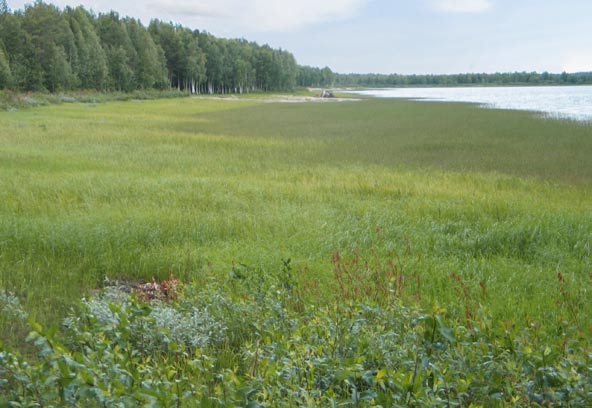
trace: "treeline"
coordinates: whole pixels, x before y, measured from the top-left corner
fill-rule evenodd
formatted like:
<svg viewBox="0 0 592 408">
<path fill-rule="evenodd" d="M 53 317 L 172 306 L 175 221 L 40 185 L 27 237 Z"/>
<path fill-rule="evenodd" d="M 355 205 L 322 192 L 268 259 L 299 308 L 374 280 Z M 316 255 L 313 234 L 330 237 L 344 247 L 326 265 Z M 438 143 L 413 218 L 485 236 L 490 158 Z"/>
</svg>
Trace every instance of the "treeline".
<svg viewBox="0 0 592 408">
<path fill-rule="evenodd" d="M 546 72 L 541 73 L 533 72 L 515 72 L 511 73 L 474 73 L 439 75 L 412 75 L 390 74 L 333 74 L 334 86 L 394 87 L 403 86 L 474 86 L 497 85 L 575 85 L 592 84 L 592 72 L 555 74 Z"/>
<path fill-rule="evenodd" d="M 155 20 L 146 27 L 134 18 L 121 18 L 117 12 L 96 15 L 81 7 L 60 9 L 55 6 L 38 1 L 21 11 L 11 11 L 5 0 L 0 0 L 0 89 L 10 89 L 22 91 L 47 91 L 51 92 L 84 89 L 127 92 L 144 89 L 177 89 L 195 93 L 240 93 L 258 90 L 292 90 L 299 81 L 299 68 L 291 53 L 252 42 L 217 38 L 209 33 Z"/>
</svg>

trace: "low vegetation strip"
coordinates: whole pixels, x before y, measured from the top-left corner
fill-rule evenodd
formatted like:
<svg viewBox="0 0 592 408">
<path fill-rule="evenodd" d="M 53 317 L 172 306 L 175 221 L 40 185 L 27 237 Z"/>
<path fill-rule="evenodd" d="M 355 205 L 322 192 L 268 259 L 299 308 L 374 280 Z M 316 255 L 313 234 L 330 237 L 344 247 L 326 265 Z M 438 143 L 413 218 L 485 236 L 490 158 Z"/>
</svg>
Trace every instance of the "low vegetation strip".
<svg viewBox="0 0 592 408">
<path fill-rule="evenodd" d="M 344 103 L 294 104 L 188 98 L 181 99 L 53 105 L 0 114 L 0 268 L 2 347 L 1 397 L 22 404 L 85 404 L 94 397 L 129 404 L 167 401 L 271 405 L 270 401 L 295 398 L 304 405 L 335 403 L 433 405 L 585 405 L 589 402 L 591 311 L 589 299 L 592 238 L 591 180 L 592 128 L 587 124 L 539 119 L 527 113 L 485 110 L 470 105 L 373 100 Z M 145 299 L 89 297 L 106 279 L 150 282 L 168 279 L 171 274 L 185 284 L 183 293 L 166 303 L 147 303 Z M 161 320 L 188 327 L 212 325 L 216 338 L 192 345 L 175 327 L 158 324 Z M 134 326 L 155 334 L 143 344 L 129 333 Z M 69 330 L 57 330 L 67 316 Z M 88 340 L 87 348 L 79 348 L 81 336 Z"/>
<path fill-rule="evenodd" d="M 588 406 L 592 401 L 590 367 L 590 353 L 581 337 L 571 337 L 572 333 L 556 342 L 546 342 L 536 326 L 520 329 L 510 323 L 495 321 L 480 309 L 465 325 L 449 319 L 446 309 L 435 308 L 429 313 L 401 305 L 394 281 L 376 281 L 359 292 L 350 287 L 341 292 L 342 300 L 334 304 L 312 305 L 302 299 L 312 281 L 294 279 L 289 260 L 285 260 L 280 273 L 272 275 L 263 271 L 244 267 L 234 269 L 226 282 L 199 286 L 176 286 L 176 296 L 146 303 L 134 295 L 109 291 L 85 301 L 64 322 L 66 329 L 63 341 L 36 325 L 26 339 L 38 349 L 38 358 L 29 363 L 17 353 L 0 351 L 0 397 L 12 405 L 27 406 L 65 405 L 70 406 L 236 406 L 441 406 Z M 15 315 L 18 308 L 11 299 L 11 309 Z"/>
</svg>

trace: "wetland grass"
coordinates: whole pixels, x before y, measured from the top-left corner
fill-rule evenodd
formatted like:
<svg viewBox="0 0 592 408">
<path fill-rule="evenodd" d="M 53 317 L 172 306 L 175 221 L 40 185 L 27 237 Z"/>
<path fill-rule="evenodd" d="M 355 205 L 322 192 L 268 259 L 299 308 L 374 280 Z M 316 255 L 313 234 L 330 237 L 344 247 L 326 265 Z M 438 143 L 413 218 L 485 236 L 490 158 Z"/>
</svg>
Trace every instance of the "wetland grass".
<svg viewBox="0 0 592 408">
<path fill-rule="evenodd" d="M 266 103 L 250 100 L 230 101 L 202 98 L 59 105 L 0 114 L 0 287 L 13 292 L 37 320 L 55 326 L 74 302 L 109 279 L 164 279 L 171 275 L 188 282 L 215 277 L 225 279 L 233 265 L 247 264 L 272 274 L 289 257 L 303 280 L 314 279 L 322 303 L 332 301 L 333 255 L 393 261 L 406 282 L 400 296 L 427 308 L 438 305 L 462 315 L 469 300 L 459 297 L 459 281 L 468 287 L 471 304 L 486 307 L 496 319 L 553 326 L 577 311 L 580 328 L 590 335 L 592 307 L 590 303 L 592 226 L 592 128 L 589 124 L 541 119 L 524 112 L 485 110 L 466 104 L 424 103 L 396 100 L 368 100 L 344 103 Z"/>
</svg>

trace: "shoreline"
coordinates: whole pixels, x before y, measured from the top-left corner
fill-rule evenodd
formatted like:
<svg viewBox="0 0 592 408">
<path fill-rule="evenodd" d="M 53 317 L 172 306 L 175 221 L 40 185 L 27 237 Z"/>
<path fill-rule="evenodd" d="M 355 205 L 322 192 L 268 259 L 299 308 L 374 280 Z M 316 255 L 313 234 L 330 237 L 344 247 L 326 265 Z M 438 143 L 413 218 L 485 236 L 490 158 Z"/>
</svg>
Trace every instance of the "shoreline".
<svg viewBox="0 0 592 408">
<path fill-rule="evenodd" d="M 547 118 L 569 120 L 584 123 L 592 123 L 592 85 L 582 85 L 580 86 L 555 86 L 477 87 L 424 87 L 402 88 L 367 88 L 363 90 L 351 91 L 344 91 L 351 94 L 368 97 L 402 99 L 436 102 L 472 103 L 488 109 L 495 109 L 519 111 L 527 111 Z"/>
</svg>

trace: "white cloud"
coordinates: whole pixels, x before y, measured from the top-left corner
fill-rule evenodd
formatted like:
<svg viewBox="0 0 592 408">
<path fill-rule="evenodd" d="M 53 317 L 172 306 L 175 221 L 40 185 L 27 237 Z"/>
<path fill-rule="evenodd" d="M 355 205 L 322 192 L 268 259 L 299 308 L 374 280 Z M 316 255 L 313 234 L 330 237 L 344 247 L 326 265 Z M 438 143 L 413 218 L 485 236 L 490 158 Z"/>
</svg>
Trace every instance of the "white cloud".
<svg viewBox="0 0 592 408">
<path fill-rule="evenodd" d="M 563 71 L 572 73 L 577 72 L 592 72 L 592 54 L 589 49 L 588 50 L 574 51 L 569 52 L 565 55 L 564 60 L 562 66 Z"/>
<path fill-rule="evenodd" d="M 182 1 L 153 0 L 147 2 L 145 6 L 149 13 L 158 18 L 164 14 L 169 15 L 189 17 L 208 18 L 227 18 L 232 17 L 232 6 L 230 1 L 219 0 L 214 4 L 203 1 Z"/>
<path fill-rule="evenodd" d="M 149 8 L 155 11 L 159 9 L 170 15 L 175 15 L 180 18 L 189 17 L 200 19 L 220 19 L 221 23 L 237 25 L 251 30 L 288 32 L 309 25 L 322 23 L 328 21 L 346 19 L 355 15 L 368 0 L 295 0 L 291 1 L 281 0 L 217 0 L 215 3 L 209 0 L 171 0 L 157 0 L 148 4 Z"/>
<path fill-rule="evenodd" d="M 437 11 L 453 13 L 484 13 L 492 9 L 493 5 L 492 0 L 430 0 L 431 8 Z"/>
<path fill-rule="evenodd" d="M 372 0 L 150 0 L 146 2 L 107 0 L 53 0 L 50 2 L 61 8 L 67 5 L 74 7 L 81 4 L 86 8 L 98 12 L 117 11 L 121 14 L 141 19 L 145 25 L 154 17 L 166 21 L 170 20 L 195 28 L 202 28 L 204 23 L 234 26 L 245 29 L 263 32 L 289 32 L 310 25 L 319 24 L 330 21 L 347 19 L 355 16 L 362 6 Z M 9 1 L 9 5 L 14 9 L 22 8 L 24 4 L 33 2 L 33 0 L 17 1 Z"/>
</svg>

